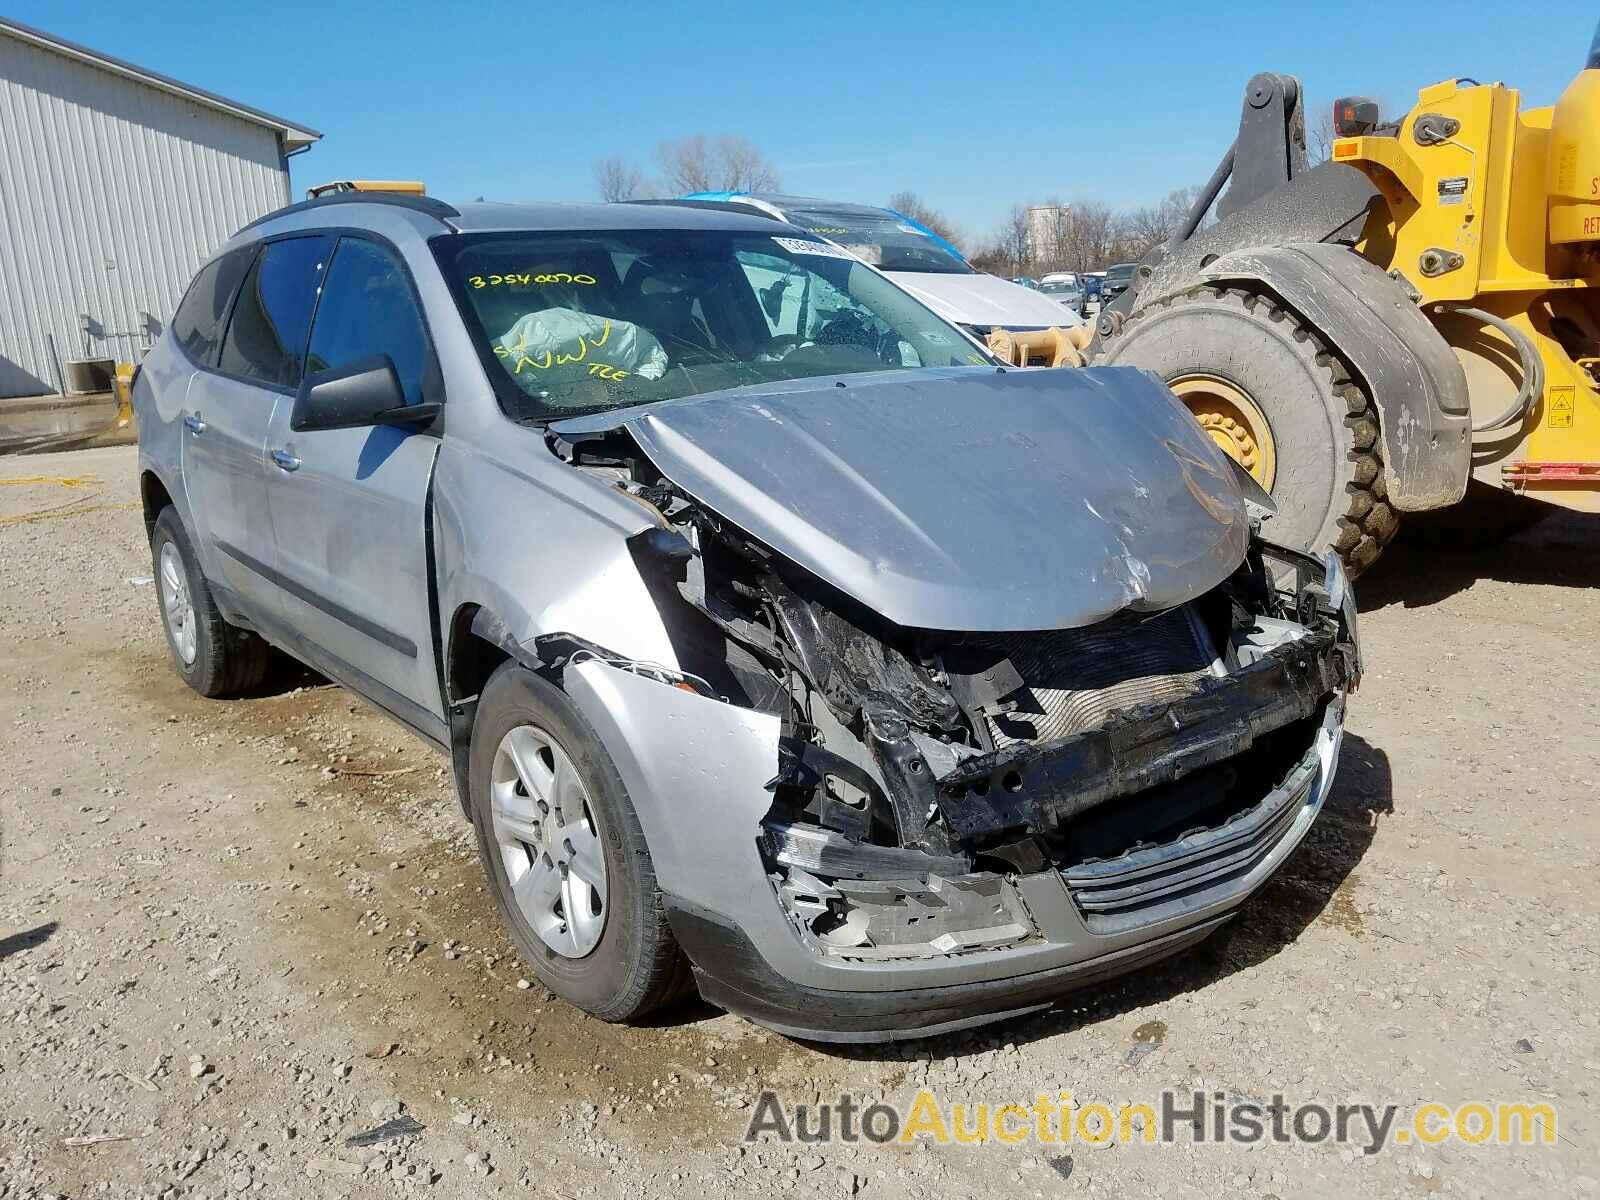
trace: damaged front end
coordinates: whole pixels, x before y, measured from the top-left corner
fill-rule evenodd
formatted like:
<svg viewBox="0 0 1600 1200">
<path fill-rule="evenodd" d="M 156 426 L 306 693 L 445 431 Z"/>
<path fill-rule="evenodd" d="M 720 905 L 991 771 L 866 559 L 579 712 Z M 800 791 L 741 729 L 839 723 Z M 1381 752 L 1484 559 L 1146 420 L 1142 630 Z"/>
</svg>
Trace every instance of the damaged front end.
<svg viewBox="0 0 1600 1200">
<path fill-rule="evenodd" d="M 840 964 L 924 963 L 1050 943 L 1041 915 L 1059 908 L 1061 887 L 1089 934 L 1109 937 L 1206 911 L 1258 881 L 1261 867 L 1299 837 L 1332 769 L 1328 730 L 1337 731 L 1344 694 L 1359 678 L 1352 598 L 1335 559 L 1320 563 L 1252 538 L 1243 561 L 1217 585 L 1186 602 L 1155 612 L 1124 611 L 1080 629 L 985 632 L 913 629 L 892 624 L 745 533 L 660 475 L 625 433 L 556 442 L 557 451 L 580 467 L 605 474 L 650 511 L 654 524 L 629 545 L 667 625 L 680 665 L 668 681 L 687 691 L 769 717 L 777 734 L 760 827 L 747 830 L 784 921 L 811 957 Z"/>
<path fill-rule="evenodd" d="M 1331 785 L 1347 693 L 1360 679 L 1354 600 L 1336 559 L 1320 562 L 1266 543 L 1224 461 L 1160 385 L 1136 373 L 1048 372 L 993 389 L 995 405 L 1030 400 L 1040 375 L 1079 379 L 1077 389 L 1120 387 L 1125 454 L 1105 453 L 1103 407 L 1030 406 L 1002 413 L 990 448 L 965 444 L 976 485 L 964 491 L 882 464 L 904 445 L 874 451 L 867 422 L 918 431 L 930 453 L 954 437 L 924 386 L 916 407 L 894 412 L 894 395 L 766 396 L 613 421 L 569 421 L 546 434 L 557 456 L 636 501 L 650 523 L 627 544 L 672 645 L 673 665 L 631 663 L 574 641 L 540 646 L 614 751 L 640 810 L 674 926 L 708 998 L 792 1034 L 873 1039 L 955 1027 L 1046 1004 L 1071 986 L 1136 967 L 1203 937 L 1274 871 L 1310 827 Z M 1006 521 L 1021 497 L 1040 518 L 1038 528 Z M 992 483 L 1006 463 L 1028 484 Z"/>
</svg>

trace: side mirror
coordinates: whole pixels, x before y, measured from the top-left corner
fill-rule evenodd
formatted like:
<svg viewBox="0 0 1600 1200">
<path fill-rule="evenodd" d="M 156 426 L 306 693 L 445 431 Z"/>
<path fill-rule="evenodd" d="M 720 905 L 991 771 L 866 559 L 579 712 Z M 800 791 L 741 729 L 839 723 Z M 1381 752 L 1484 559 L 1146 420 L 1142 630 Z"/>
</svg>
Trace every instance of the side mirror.
<svg viewBox="0 0 1600 1200">
<path fill-rule="evenodd" d="M 430 421 L 441 411 L 438 404 L 407 405 L 404 391 L 392 361 L 387 354 L 380 354 L 348 365 L 307 375 L 295 397 L 290 422 L 291 431 L 299 432 L 385 425 L 419 424 Z"/>
</svg>

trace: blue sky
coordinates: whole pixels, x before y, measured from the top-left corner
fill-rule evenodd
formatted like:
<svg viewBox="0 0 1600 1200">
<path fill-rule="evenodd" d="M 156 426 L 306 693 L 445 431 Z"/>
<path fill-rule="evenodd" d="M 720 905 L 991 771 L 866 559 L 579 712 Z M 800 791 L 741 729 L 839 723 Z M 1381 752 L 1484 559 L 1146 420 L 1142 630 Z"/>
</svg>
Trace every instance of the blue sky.
<svg viewBox="0 0 1600 1200">
<path fill-rule="evenodd" d="M 1172 188 L 1204 181 L 1234 132 L 1244 82 L 1258 69 L 1298 74 L 1318 109 L 1339 94 L 1364 92 L 1404 109 L 1419 86 L 1453 75 L 1505 80 L 1533 104 L 1551 103 L 1583 62 L 1600 11 L 1592 0 L 1276 4 L 1172 2 L 990 5 L 943 9 L 931 4 L 710 4 L 389 3 L 295 0 L 193 5 L 2 0 L 5 15 L 319 129 L 325 140 L 292 162 L 294 187 L 344 177 L 420 178 L 445 199 L 593 199 L 593 160 L 618 152 L 648 165 L 659 141 L 695 133 L 743 135 L 775 161 L 787 190 L 880 204 L 894 191 L 911 188 L 973 235 L 990 232 L 1013 202 L 1088 196 L 1119 205 L 1154 202 Z"/>
</svg>

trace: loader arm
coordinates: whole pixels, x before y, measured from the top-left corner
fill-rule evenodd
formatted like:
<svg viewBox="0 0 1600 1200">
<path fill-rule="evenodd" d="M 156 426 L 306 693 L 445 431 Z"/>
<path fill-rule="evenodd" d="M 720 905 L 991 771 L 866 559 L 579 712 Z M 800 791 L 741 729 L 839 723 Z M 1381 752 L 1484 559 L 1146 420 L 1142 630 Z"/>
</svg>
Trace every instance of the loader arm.
<svg viewBox="0 0 1600 1200">
<path fill-rule="evenodd" d="M 1088 355 L 1093 362 L 1141 367 L 1159 374 L 1223 450 L 1274 494 L 1280 537 L 1301 547 L 1337 552 L 1354 575 L 1373 563 L 1398 528 L 1399 514 L 1455 504 L 1466 489 L 1471 450 L 1466 381 L 1461 364 L 1417 303 L 1419 292 L 1403 277 L 1383 270 L 1394 242 L 1383 193 L 1367 173 L 1342 163 L 1306 164 L 1300 83 L 1292 77 L 1263 72 L 1246 87 L 1237 136 L 1176 233 L 1140 261 L 1130 287 L 1100 314 Z M 1394 127 L 1373 127 L 1376 138 L 1394 137 Z"/>
<path fill-rule="evenodd" d="M 1142 257 L 1129 288 L 1100 313 L 1090 351 L 1091 359 L 1136 309 L 1190 285 L 1204 266 L 1227 253 L 1251 247 L 1327 241 L 1353 245 L 1360 237 L 1379 190 L 1363 172 L 1338 163 L 1307 164 L 1302 86 L 1295 76 L 1263 72 L 1252 77 L 1245 90 L 1237 134 L 1174 236 Z M 1202 224 L 1214 207 L 1217 219 L 1210 227 Z"/>
</svg>

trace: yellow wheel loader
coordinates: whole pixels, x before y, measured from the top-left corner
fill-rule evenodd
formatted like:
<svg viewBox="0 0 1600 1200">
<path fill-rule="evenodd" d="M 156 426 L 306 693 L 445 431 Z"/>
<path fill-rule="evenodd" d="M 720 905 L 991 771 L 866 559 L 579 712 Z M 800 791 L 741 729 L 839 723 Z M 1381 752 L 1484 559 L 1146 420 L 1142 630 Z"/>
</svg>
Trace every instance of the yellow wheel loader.
<svg viewBox="0 0 1600 1200">
<path fill-rule="evenodd" d="M 1140 262 L 1132 286 L 1099 316 L 1088 356 L 1094 363 L 1135 365 L 1159 373 L 1218 443 L 1271 492 L 1280 512 L 1271 525 L 1277 540 L 1316 550 L 1333 547 L 1354 575 L 1372 564 L 1407 514 L 1458 504 L 1468 492 L 1498 492 L 1591 511 L 1600 506 L 1600 43 L 1598 34 L 1586 66 L 1554 107 L 1523 109 L 1516 89 L 1458 78 L 1424 88 L 1411 112 L 1385 124 L 1370 100 L 1338 100 L 1331 160 L 1307 169 L 1300 83 L 1290 75 L 1258 74 L 1246 87 L 1238 136 L 1176 235 Z M 1531 500 L 1506 504 L 1486 495 L 1496 508 L 1542 509 Z"/>
</svg>

